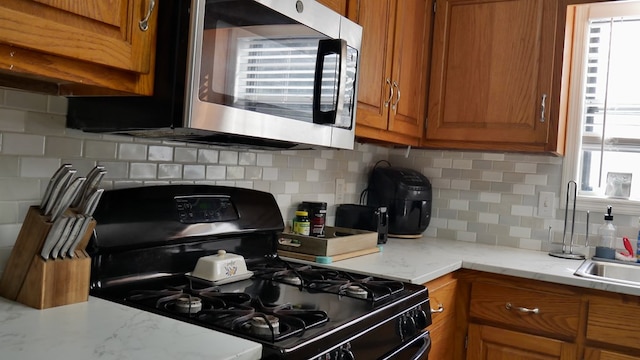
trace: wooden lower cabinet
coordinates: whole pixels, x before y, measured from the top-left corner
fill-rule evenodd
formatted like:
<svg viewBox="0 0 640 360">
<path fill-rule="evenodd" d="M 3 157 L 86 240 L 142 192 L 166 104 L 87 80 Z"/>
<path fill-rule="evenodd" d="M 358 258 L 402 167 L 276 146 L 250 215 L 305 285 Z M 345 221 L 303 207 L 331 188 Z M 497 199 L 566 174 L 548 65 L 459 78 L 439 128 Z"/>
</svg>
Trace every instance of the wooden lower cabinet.
<svg viewBox="0 0 640 360">
<path fill-rule="evenodd" d="M 456 336 L 457 328 L 456 318 L 457 282 L 453 275 L 449 274 L 425 284 L 429 291 L 432 323 L 428 328 L 431 334 L 432 346 L 429 355 L 429 359 L 444 360 L 451 360 L 456 359 L 456 347 L 461 350 L 464 346 L 463 340 L 460 336 Z"/>
<path fill-rule="evenodd" d="M 468 341 L 467 360 L 533 360 L 554 359 L 563 360 L 576 359 L 576 345 L 559 340 L 494 327 L 485 325 L 471 324 L 469 326 Z"/>
<path fill-rule="evenodd" d="M 636 360 L 640 358 L 637 356 L 629 355 L 613 351 L 606 350 L 587 347 L 585 353 L 584 360 Z"/>
<path fill-rule="evenodd" d="M 640 311 L 640 296 L 635 296 L 478 271 L 462 269 L 424 284 L 429 288 L 432 324 L 428 329 L 431 333 L 432 345 L 429 360 L 548 360 L 552 359 L 573 360 L 640 360 L 640 328 L 636 319 Z"/>
</svg>

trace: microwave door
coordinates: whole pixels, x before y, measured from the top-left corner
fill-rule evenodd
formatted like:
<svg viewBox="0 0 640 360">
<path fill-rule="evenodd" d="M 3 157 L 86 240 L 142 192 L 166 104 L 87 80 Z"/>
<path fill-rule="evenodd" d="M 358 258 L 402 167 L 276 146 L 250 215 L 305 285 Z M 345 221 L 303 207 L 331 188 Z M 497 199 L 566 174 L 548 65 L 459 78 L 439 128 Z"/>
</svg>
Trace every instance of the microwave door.
<svg viewBox="0 0 640 360">
<path fill-rule="evenodd" d="M 186 99 L 190 113 L 186 120 L 191 128 L 255 137 L 317 145 L 325 147 L 353 148 L 353 133 L 349 144 L 339 145 L 332 140 L 333 128 L 345 121 L 338 111 L 331 124 L 315 123 L 313 114 L 314 84 L 320 44 L 332 41 L 332 38 L 290 17 L 275 11 L 256 1 L 207 1 L 201 15 L 194 23 L 192 42 L 194 58 L 190 63 L 190 93 Z M 321 81 L 328 83 L 321 88 L 332 89 L 350 81 L 337 82 L 338 77 L 330 75 L 339 71 L 338 61 L 345 61 L 345 56 L 340 57 L 327 54 L 322 56 L 327 59 L 322 65 L 327 76 Z M 323 90 L 322 97 L 327 94 L 329 106 L 337 109 L 338 103 L 344 102 L 344 94 L 336 101 L 337 93 Z M 335 14 L 335 27 L 339 29 L 340 15 Z M 348 65 L 342 64 L 343 74 L 348 73 Z M 319 6 L 312 2 L 307 4 L 306 11 L 312 6 Z M 349 118 L 347 128 L 352 128 L 352 122 Z"/>
</svg>

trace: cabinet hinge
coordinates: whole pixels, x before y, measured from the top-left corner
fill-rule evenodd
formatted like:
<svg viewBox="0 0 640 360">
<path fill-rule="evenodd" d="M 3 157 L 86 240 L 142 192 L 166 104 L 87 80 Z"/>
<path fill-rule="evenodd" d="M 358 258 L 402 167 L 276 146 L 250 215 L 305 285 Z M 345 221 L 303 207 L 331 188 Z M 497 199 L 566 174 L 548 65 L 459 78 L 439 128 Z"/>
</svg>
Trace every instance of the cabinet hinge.
<svg viewBox="0 0 640 360">
<path fill-rule="evenodd" d="M 465 335 L 464 344 L 464 349 L 467 350 L 468 348 L 468 335 L 469 334 Z"/>
<path fill-rule="evenodd" d="M 436 13 L 437 3 L 437 2 L 438 1 L 434 0 L 433 5 L 433 13 Z"/>
</svg>

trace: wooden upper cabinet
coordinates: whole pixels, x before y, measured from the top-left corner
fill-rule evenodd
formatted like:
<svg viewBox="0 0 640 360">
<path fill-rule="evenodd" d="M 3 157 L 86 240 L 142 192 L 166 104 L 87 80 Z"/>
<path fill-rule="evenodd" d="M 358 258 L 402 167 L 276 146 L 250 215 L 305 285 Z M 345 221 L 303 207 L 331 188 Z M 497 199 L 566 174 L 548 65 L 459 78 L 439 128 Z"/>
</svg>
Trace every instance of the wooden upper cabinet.
<svg viewBox="0 0 640 360">
<path fill-rule="evenodd" d="M 557 148 L 558 129 L 558 116 L 551 111 L 551 101 L 557 94 L 552 91 L 556 34 L 557 0 L 438 0 L 435 18 L 433 53 L 430 84 L 428 118 L 425 138 L 422 145 L 426 147 L 541 152 L 563 152 Z"/>
<path fill-rule="evenodd" d="M 348 15 L 347 14 L 347 0 L 316 0 L 320 3 L 332 9 L 338 13 L 344 16 Z"/>
<path fill-rule="evenodd" d="M 0 63 L 3 75 L 22 75 L 31 79 L 58 84 L 60 93 L 100 93 L 102 89 L 116 92 L 150 94 L 152 90 L 155 55 L 157 0 L 154 9 L 150 11 L 151 0 L 97 0 L 87 1 L 65 0 L 3 0 L 0 4 Z M 149 15 L 148 29 L 143 29 L 139 22 Z"/>
<path fill-rule="evenodd" d="M 423 131 L 426 108 L 427 85 L 432 11 L 432 0 L 378 0 L 374 1 L 352 0 L 348 6 L 349 17 L 363 26 L 363 37 L 360 58 L 356 134 L 358 138 L 386 143 L 418 146 Z"/>
</svg>

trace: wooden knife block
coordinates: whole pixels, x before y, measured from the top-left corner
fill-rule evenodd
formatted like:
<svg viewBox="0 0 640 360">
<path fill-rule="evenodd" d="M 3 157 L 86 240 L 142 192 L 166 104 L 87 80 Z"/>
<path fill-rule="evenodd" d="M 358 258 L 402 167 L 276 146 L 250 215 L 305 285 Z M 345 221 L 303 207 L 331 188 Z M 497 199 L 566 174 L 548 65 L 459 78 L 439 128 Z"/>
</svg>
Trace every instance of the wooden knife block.
<svg viewBox="0 0 640 360">
<path fill-rule="evenodd" d="M 0 281 L 0 296 L 17 301 L 34 308 L 41 309 L 81 302 L 88 301 L 91 259 L 84 250 L 90 238 L 96 223 L 93 219 L 75 252 L 75 258 L 53 259 L 44 260 L 40 255 L 41 250 L 48 233 L 51 229 L 52 223 L 47 222 L 50 217 L 42 215 L 39 206 L 31 206 L 28 211 Z"/>
</svg>

